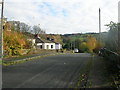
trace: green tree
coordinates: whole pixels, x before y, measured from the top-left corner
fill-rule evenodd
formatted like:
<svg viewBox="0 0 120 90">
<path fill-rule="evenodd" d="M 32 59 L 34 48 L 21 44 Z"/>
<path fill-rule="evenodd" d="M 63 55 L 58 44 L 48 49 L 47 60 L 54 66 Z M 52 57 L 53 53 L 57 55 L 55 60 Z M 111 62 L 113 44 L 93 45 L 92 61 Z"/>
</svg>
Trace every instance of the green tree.
<svg viewBox="0 0 120 90">
<path fill-rule="evenodd" d="M 87 43 L 86 42 L 82 42 L 80 45 L 80 51 L 83 52 L 88 52 L 89 50 L 87 46 Z"/>
<path fill-rule="evenodd" d="M 109 29 L 105 43 L 106 45 L 105 46 L 109 49 L 113 51 L 119 52 L 117 51 L 119 50 L 118 43 L 118 24 L 111 21 L 110 24 L 105 25 L 109 28 L 107 29 Z"/>
<path fill-rule="evenodd" d="M 81 41 L 78 37 L 78 39 L 75 39 L 75 48 L 76 48 L 80 50 L 80 47 Z"/>
</svg>

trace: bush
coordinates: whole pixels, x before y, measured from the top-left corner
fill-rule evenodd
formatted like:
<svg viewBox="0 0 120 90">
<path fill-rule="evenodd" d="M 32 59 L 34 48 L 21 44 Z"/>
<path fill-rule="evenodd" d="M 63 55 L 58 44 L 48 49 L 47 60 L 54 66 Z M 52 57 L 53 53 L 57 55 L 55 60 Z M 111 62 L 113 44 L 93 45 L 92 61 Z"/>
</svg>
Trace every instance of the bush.
<svg viewBox="0 0 120 90">
<path fill-rule="evenodd" d="M 89 50 L 87 46 L 86 42 L 82 42 L 80 45 L 80 51 L 83 52 L 89 52 Z"/>
<path fill-rule="evenodd" d="M 5 31 L 4 29 L 3 36 L 3 40 L 4 50 L 4 54 L 8 56 L 21 55 L 22 54 L 22 50 L 24 46 L 25 44 L 26 46 L 26 43 L 23 37 L 22 33 L 20 33 L 12 31 Z"/>
</svg>

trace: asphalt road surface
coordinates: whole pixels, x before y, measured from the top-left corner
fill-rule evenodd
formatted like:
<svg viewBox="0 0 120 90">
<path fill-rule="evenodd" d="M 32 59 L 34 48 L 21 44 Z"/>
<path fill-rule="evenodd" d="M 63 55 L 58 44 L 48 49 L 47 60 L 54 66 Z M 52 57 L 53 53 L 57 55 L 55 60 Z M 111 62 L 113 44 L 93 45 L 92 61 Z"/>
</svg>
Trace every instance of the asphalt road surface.
<svg viewBox="0 0 120 90">
<path fill-rule="evenodd" d="M 70 88 L 68 87 L 75 83 L 75 80 L 79 77 L 80 69 L 85 65 L 83 64 L 91 58 L 91 55 L 86 53 L 82 53 L 80 54 L 68 54 L 52 56 L 42 58 L 30 61 L 23 63 L 10 66 L 6 67 L 3 67 L 3 84 L 3 88 Z"/>
</svg>

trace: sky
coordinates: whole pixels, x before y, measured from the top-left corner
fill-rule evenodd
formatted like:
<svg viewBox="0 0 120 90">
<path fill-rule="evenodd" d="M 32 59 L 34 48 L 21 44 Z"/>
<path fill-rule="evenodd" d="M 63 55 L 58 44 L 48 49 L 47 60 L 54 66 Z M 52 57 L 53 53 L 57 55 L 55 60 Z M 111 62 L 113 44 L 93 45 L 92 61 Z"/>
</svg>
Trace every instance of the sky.
<svg viewBox="0 0 120 90">
<path fill-rule="evenodd" d="M 3 0 L 5 1 L 4 10 L 4 16 L 8 18 L 8 20 L 14 20 L 23 22 L 32 26 L 34 25 L 38 25 L 44 30 L 48 33 L 61 34 L 79 33 L 94 32 L 98 32 L 99 30 L 99 8 L 101 8 L 101 27 L 102 32 L 107 31 L 108 31 L 107 27 L 104 25 L 110 23 L 110 21 L 118 22 L 118 4 L 119 0 Z"/>
</svg>

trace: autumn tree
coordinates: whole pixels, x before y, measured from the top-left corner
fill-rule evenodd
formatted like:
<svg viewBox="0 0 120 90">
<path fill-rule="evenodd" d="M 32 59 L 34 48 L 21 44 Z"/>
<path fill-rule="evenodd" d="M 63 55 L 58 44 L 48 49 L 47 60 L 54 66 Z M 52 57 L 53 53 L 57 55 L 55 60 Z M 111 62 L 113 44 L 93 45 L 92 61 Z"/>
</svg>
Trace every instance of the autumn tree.
<svg viewBox="0 0 120 90">
<path fill-rule="evenodd" d="M 9 22 L 6 22 L 4 26 L 3 25 L 3 29 L 7 31 L 11 31 L 11 26 Z"/>
<path fill-rule="evenodd" d="M 86 42 L 81 42 L 83 43 L 79 44 L 79 48 L 81 49 L 78 49 L 82 52 L 89 52 L 89 49 Z"/>
<path fill-rule="evenodd" d="M 9 55 L 7 56 L 21 55 L 22 54 L 22 50 L 25 44 L 26 44 L 24 39 L 22 35 L 22 33 L 20 33 L 12 31 L 8 31 L 4 30 L 3 35 L 3 40 L 4 50 L 4 54 Z"/>
<path fill-rule="evenodd" d="M 87 40 L 86 44 L 90 52 L 93 52 L 93 49 L 95 49 L 97 44 L 97 42 L 96 38 L 92 36 L 88 36 L 87 39 Z"/>
<path fill-rule="evenodd" d="M 61 36 L 58 34 L 54 35 L 51 35 L 51 38 L 54 39 L 55 42 L 63 44 Z"/>
</svg>

